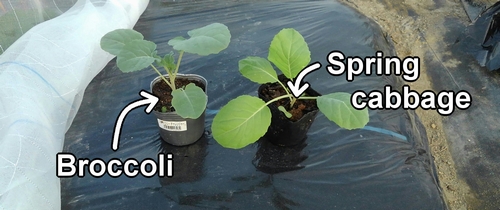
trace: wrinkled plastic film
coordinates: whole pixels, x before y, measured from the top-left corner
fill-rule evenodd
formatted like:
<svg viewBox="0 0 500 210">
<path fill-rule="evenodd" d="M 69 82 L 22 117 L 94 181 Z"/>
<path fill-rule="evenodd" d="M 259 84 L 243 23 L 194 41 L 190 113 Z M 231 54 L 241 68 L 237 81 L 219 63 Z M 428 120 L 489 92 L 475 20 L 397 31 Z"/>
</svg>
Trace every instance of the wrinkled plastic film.
<svg viewBox="0 0 500 210">
<path fill-rule="evenodd" d="M 116 28 L 132 28 L 148 4 L 149 0 L 133 1 L 97 1 L 81 0 L 62 15 L 33 27 L 7 49 L 0 57 L 0 209 L 60 209 L 60 187 L 59 180 L 56 176 L 56 154 L 62 151 L 65 132 L 69 127 L 80 105 L 84 90 L 92 79 L 113 57 L 100 49 L 99 41 L 104 34 Z"/>
<path fill-rule="evenodd" d="M 249 0 L 242 2 L 205 1 L 194 4 L 190 1 L 151 2 L 135 28 L 143 33 L 146 39 L 157 43 L 158 54 L 162 55 L 173 49 L 166 43 L 173 37 L 184 36 L 189 30 L 216 22 L 225 23 L 231 31 L 231 42 L 228 48 L 216 55 L 200 56 L 185 54 L 179 72 L 201 75 L 206 78 L 209 85 L 205 133 L 200 140 L 190 146 L 176 147 L 162 142 L 155 116 L 145 114 L 142 107 L 131 111 L 124 122 L 120 140 L 120 149 L 114 152 L 109 146 L 117 115 L 127 104 L 138 99 L 140 90 L 149 88 L 151 81 L 157 76 L 153 69 L 124 74 L 117 70 L 115 63 L 111 63 L 95 77 L 86 90 L 84 101 L 71 127 L 66 134 L 64 151 L 70 152 L 79 158 L 110 160 L 116 158 L 122 160 L 133 158 L 140 162 L 146 159 L 158 160 L 158 153 L 173 153 L 173 177 L 146 177 L 139 175 L 132 178 L 123 174 L 118 177 L 104 176 L 97 178 L 90 176 L 61 179 L 62 209 L 313 209 L 447 209 L 441 194 L 428 146 L 425 130 L 413 110 L 370 110 L 370 122 L 364 129 L 350 130 L 341 129 L 319 112 L 308 132 L 306 142 L 290 148 L 274 146 L 265 138 L 240 150 L 224 149 L 212 138 L 210 128 L 216 112 L 230 100 L 244 94 L 256 96 L 259 85 L 242 76 L 238 69 L 238 61 L 248 56 L 267 57 L 270 40 L 283 28 L 294 28 L 304 36 L 311 52 L 311 62 L 318 61 L 324 66 L 329 65 L 325 57 L 333 50 L 340 50 L 348 56 L 373 56 L 379 50 L 390 56 L 394 55 L 392 46 L 388 43 L 379 27 L 362 15 L 335 1 L 274 1 Z M 353 82 L 347 82 L 345 76 L 331 76 L 324 67 L 304 78 L 319 93 L 383 90 L 387 84 L 399 90 L 403 83 L 398 76 L 359 75 Z"/>
</svg>

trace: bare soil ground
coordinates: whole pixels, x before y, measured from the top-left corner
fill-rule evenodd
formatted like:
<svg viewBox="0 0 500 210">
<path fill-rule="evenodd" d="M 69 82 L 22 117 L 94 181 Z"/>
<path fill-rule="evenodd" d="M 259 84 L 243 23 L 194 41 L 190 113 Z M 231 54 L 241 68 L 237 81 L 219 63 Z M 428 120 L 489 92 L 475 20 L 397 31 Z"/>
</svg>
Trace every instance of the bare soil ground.
<svg viewBox="0 0 500 210">
<path fill-rule="evenodd" d="M 398 55 L 401 59 L 407 56 L 418 56 L 421 60 L 421 76 L 417 81 L 409 84 L 411 88 L 419 92 L 426 90 L 433 90 L 432 85 L 426 73 L 426 57 L 429 53 L 436 54 L 436 59 L 448 53 L 433 49 L 443 49 L 445 34 L 447 30 L 445 23 L 446 19 L 452 18 L 460 21 L 466 26 L 470 21 L 460 0 L 340 0 L 345 4 L 349 5 L 378 23 L 381 27 L 393 41 Z M 442 125 L 442 118 L 436 111 L 420 109 L 416 111 L 426 128 L 432 155 L 437 168 L 439 181 L 449 208 L 453 210 L 458 209 L 474 209 L 478 201 L 464 180 L 460 179 L 457 175 L 455 166 L 449 148 L 449 144 Z M 442 64 L 448 67 L 453 67 L 460 62 L 452 59 Z M 490 5 L 496 1 L 483 0 L 483 4 Z"/>
</svg>

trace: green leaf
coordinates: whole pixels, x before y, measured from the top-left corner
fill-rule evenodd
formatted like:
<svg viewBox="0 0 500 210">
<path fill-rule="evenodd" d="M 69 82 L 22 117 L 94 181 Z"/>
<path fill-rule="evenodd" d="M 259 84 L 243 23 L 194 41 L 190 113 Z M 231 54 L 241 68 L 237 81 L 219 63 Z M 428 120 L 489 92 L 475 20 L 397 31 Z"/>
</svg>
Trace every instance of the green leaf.
<svg viewBox="0 0 500 210">
<path fill-rule="evenodd" d="M 224 24 L 218 23 L 214 23 L 203 27 L 189 31 L 188 30 L 189 39 L 185 39 L 182 37 L 177 37 L 169 41 L 168 44 L 172 46 L 176 50 L 200 55 L 204 55 L 215 54 L 227 48 L 229 44 L 231 36 L 229 29 Z"/>
<path fill-rule="evenodd" d="M 119 68 L 122 72 L 130 72 L 144 69 L 154 62 L 156 60 L 153 56 L 156 48 L 156 44 L 152 42 L 144 40 L 133 40 L 126 43 L 120 53 L 117 57 L 117 64 Z"/>
<path fill-rule="evenodd" d="M 292 116 L 292 114 L 287 111 L 283 106 L 279 106 L 278 109 L 282 112 L 284 113 L 287 118 L 291 118 Z"/>
<path fill-rule="evenodd" d="M 115 30 L 110 32 L 105 35 L 101 38 L 100 45 L 102 49 L 114 55 L 119 55 L 121 51 L 127 42 L 134 40 L 141 40 L 144 38 L 142 34 L 138 32 L 131 29 L 117 29 Z"/>
<path fill-rule="evenodd" d="M 239 149 L 255 142 L 266 133 L 271 121 L 271 112 L 262 99 L 246 95 L 243 95 L 231 100 L 228 104 L 221 108 L 219 112 L 214 118 L 211 129 L 212 129 L 213 138 L 221 145 L 226 148 Z"/>
<path fill-rule="evenodd" d="M 269 49 L 268 60 L 272 62 L 276 67 L 278 67 L 287 78 L 292 79 L 296 77 L 304 67 L 308 65 L 311 59 L 310 56 L 310 52 L 307 44 L 301 34 L 294 29 L 289 28 L 282 30 L 274 37 L 272 41 Z"/>
<path fill-rule="evenodd" d="M 162 57 L 161 59 L 161 57 L 157 55 L 157 51 L 156 50 L 152 53 L 151 57 L 154 57 L 156 62 L 161 62 Z"/>
<path fill-rule="evenodd" d="M 184 118 L 189 118 L 196 119 L 201 116 L 206 108 L 207 102 L 207 96 L 203 90 L 199 87 L 192 83 L 190 83 L 184 88 L 179 88 L 173 91 L 172 92 L 173 99 L 172 100 L 172 105 L 175 109 L 176 113 L 180 116 Z"/>
<path fill-rule="evenodd" d="M 351 94 L 342 92 L 333 93 L 326 95 L 321 96 L 317 98 L 317 105 L 321 112 L 330 120 L 334 122 L 342 128 L 351 130 L 352 129 L 362 128 L 368 123 L 369 119 L 369 114 L 366 108 L 362 110 L 358 110 L 353 107 L 350 102 Z"/>
<path fill-rule="evenodd" d="M 168 44 L 172 46 L 174 45 L 172 44 L 176 44 L 181 42 L 187 39 L 185 39 L 185 38 L 181 36 L 176 36 L 178 37 L 173 38 L 170 40 L 169 40 Z"/>
<path fill-rule="evenodd" d="M 246 58 L 239 61 L 239 70 L 242 75 L 252 81 L 260 84 L 271 83 L 279 81 L 278 77 L 276 72 L 269 61 L 263 58 L 250 56 Z"/>
<path fill-rule="evenodd" d="M 169 52 L 171 53 L 165 55 L 157 64 L 163 67 L 169 72 L 173 72 L 174 69 L 175 71 L 176 66 L 174 58 L 174 56 L 173 52 Z"/>
</svg>

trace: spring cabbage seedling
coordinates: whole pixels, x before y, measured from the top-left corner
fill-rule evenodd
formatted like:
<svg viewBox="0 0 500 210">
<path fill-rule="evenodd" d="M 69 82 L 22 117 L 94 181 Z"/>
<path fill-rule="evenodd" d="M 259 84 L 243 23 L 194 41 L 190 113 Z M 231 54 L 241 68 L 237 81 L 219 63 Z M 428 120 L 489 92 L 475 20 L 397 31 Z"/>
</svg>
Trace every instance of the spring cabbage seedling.
<svg viewBox="0 0 500 210">
<path fill-rule="evenodd" d="M 100 44 L 102 49 L 117 57 L 117 66 L 121 71 L 126 73 L 141 70 L 151 66 L 152 68 L 172 90 L 172 105 L 178 115 L 184 118 L 190 118 L 197 119 L 203 112 L 207 103 L 207 97 L 204 91 L 199 87 L 191 83 L 185 87 L 175 87 L 175 81 L 178 74 L 181 61 L 184 53 L 190 53 L 204 56 L 212 54 L 216 54 L 228 47 L 230 41 L 231 35 L 228 27 L 220 23 L 212 23 L 212 24 L 196 29 L 188 31 L 189 38 L 180 37 L 176 37 L 168 41 L 169 45 L 179 53 L 176 63 L 173 51 L 161 57 L 157 55 L 156 44 L 150 41 L 144 40 L 144 36 L 141 33 L 131 29 L 118 29 L 110 32 L 101 38 Z M 153 64 L 163 67 L 168 75 L 168 80 Z"/>
<path fill-rule="evenodd" d="M 266 102 L 259 98 L 254 96 L 244 95 L 237 97 L 221 108 L 219 112 L 215 117 L 212 124 L 212 133 L 215 140 L 224 147 L 236 149 L 242 148 L 255 142 L 266 133 L 271 123 L 271 111 L 267 105 L 284 98 L 290 98 L 290 108 L 297 100 L 306 99 L 313 99 L 317 100 L 317 105 L 320 111 L 330 120 L 334 122 L 341 127 L 347 129 L 355 129 L 364 127 L 369 120 L 368 109 L 359 110 L 355 109 L 350 103 L 350 93 L 338 92 L 316 97 L 317 96 L 300 96 L 296 99 L 288 88 L 278 78 L 277 73 L 272 64 L 278 68 L 289 80 L 293 81 L 297 76 L 310 62 L 310 52 L 307 44 L 301 34 L 294 29 L 288 28 L 280 31 L 273 39 L 269 48 L 268 58 L 266 59 L 260 57 L 250 56 L 239 61 L 239 70 L 242 75 L 250 80 L 259 84 L 272 83 L 279 83 L 287 93 Z M 289 117 L 290 113 L 287 112 L 285 107 L 278 108 Z"/>
</svg>

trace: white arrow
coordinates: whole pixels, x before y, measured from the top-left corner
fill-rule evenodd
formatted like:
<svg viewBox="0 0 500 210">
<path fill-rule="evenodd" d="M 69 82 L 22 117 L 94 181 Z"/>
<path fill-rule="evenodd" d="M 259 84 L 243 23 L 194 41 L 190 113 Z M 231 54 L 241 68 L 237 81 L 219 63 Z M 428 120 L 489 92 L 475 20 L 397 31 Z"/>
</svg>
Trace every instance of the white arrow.
<svg viewBox="0 0 500 210">
<path fill-rule="evenodd" d="M 322 65 L 318 62 L 316 62 L 304 68 L 299 74 L 295 81 L 295 85 L 292 81 L 288 81 L 287 84 L 288 86 L 295 98 L 297 98 L 305 91 L 309 88 L 309 83 L 307 82 L 306 81 L 302 87 L 300 86 L 301 82 L 306 75 L 314 71 L 319 69 L 321 66 Z"/>
<path fill-rule="evenodd" d="M 141 106 L 148 105 L 145 110 L 145 111 L 148 115 L 153 109 L 158 102 L 159 101 L 158 97 L 155 96 L 148 92 L 144 90 L 141 90 L 140 94 L 143 98 L 130 103 L 122 110 L 117 119 L 115 124 L 115 128 L 113 133 L 113 137 L 111 147 L 113 151 L 119 150 L 118 149 L 120 136 L 123 123 L 126 116 L 130 111 L 136 108 Z"/>
</svg>

